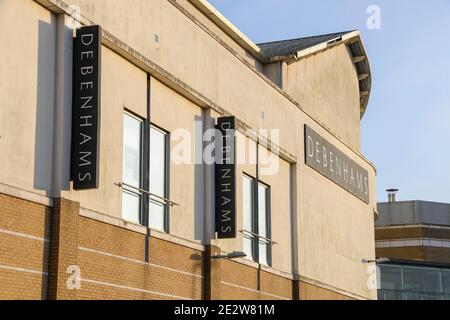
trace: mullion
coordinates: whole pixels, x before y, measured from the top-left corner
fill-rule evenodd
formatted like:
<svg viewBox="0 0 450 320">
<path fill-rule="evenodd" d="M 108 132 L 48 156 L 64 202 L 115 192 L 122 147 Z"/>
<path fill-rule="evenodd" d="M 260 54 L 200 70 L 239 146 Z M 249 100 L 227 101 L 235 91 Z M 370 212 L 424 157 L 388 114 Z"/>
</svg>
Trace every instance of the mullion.
<svg viewBox="0 0 450 320">
<path fill-rule="evenodd" d="M 272 239 L 271 230 L 271 189 L 268 185 L 266 191 L 266 213 L 265 211 L 266 219 L 266 236 L 268 239 Z M 266 250 L 267 250 L 267 262 L 270 267 L 272 264 L 272 243 L 268 242 Z"/>
<path fill-rule="evenodd" d="M 142 141 L 143 147 L 142 164 L 141 169 L 142 167 L 142 189 L 147 192 L 143 192 L 142 199 L 142 213 L 141 222 L 145 227 L 149 228 L 149 196 L 148 192 L 150 191 L 149 171 L 150 153 L 150 126 L 148 118 L 144 121 L 143 128 L 143 136 Z"/>
<path fill-rule="evenodd" d="M 164 197 L 168 199 L 170 199 L 170 148 L 170 133 L 166 133 L 165 138 L 165 177 L 164 181 L 165 185 L 164 184 L 165 193 Z M 164 211 L 164 215 L 165 229 L 166 233 L 170 233 L 170 206 L 165 203 Z"/>
</svg>

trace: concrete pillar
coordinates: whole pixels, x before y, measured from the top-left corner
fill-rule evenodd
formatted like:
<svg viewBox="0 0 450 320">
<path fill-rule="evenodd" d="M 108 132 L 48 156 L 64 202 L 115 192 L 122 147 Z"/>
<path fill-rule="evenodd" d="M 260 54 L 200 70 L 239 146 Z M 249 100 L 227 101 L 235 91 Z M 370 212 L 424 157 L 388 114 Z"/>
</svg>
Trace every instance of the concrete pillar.
<svg viewBox="0 0 450 320">
<path fill-rule="evenodd" d="M 50 239 L 49 264 L 48 273 L 48 300 L 71 300 L 77 299 L 77 294 L 76 285 L 79 280 L 78 255 L 79 231 L 79 204 L 62 198 L 54 199 L 54 204 L 51 214 Z"/>
<path fill-rule="evenodd" d="M 61 191 L 65 190 L 70 191 L 70 166 L 71 144 L 72 99 L 72 77 L 73 55 L 73 30 L 67 26 L 68 18 L 65 14 L 58 14 L 56 21 L 56 51 L 55 96 L 54 121 L 53 125 L 54 129 L 53 134 L 53 150 L 52 181 L 51 196 L 55 198 L 61 197 Z"/>
<path fill-rule="evenodd" d="M 204 197 L 204 202 L 203 206 L 204 210 L 204 236 L 203 243 L 206 245 L 210 245 L 215 238 L 215 164 L 208 164 L 203 161 L 204 175 L 204 187 L 203 191 Z M 208 130 L 215 129 L 215 120 L 212 114 L 212 109 L 207 109 L 203 111 L 203 134 Z M 208 142 L 204 142 L 204 147 L 203 145 L 202 152 L 203 152 L 208 144 Z"/>
</svg>

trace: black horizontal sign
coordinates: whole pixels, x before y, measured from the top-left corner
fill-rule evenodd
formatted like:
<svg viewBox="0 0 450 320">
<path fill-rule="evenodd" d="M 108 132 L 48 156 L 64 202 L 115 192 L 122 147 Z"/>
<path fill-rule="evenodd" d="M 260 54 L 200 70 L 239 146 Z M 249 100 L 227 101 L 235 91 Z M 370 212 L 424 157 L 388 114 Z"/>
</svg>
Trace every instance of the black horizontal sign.
<svg viewBox="0 0 450 320">
<path fill-rule="evenodd" d="M 215 172 L 216 190 L 215 194 L 216 206 L 216 229 L 219 239 L 236 238 L 236 201 L 235 164 L 235 117 L 224 117 L 218 119 L 218 123 L 216 127 L 220 136 L 216 138 L 216 159 Z"/>
<path fill-rule="evenodd" d="M 72 145 L 71 168 L 73 183 L 74 190 L 94 189 L 98 188 L 99 182 L 99 143 L 100 121 L 100 100 L 101 58 L 101 28 L 98 26 L 89 26 L 78 29 L 74 41 L 74 67 L 73 71 L 74 75 L 73 89 L 72 134 Z"/>
<path fill-rule="evenodd" d="M 306 164 L 354 195 L 369 205 L 369 178 L 368 171 L 363 168 L 326 140 L 306 125 L 305 126 L 305 160 Z"/>
</svg>

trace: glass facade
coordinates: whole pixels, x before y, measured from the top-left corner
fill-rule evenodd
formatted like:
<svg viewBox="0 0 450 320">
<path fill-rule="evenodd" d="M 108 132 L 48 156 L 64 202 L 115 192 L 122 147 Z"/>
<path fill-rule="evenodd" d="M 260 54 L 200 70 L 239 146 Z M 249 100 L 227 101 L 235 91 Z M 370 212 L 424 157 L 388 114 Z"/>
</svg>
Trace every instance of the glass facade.
<svg viewBox="0 0 450 320">
<path fill-rule="evenodd" d="M 377 266 L 379 267 L 379 275 L 380 279 L 378 295 L 378 300 L 450 300 L 450 268 L 407 265 L 395 264 L 382 264 Z"/>
</svg>

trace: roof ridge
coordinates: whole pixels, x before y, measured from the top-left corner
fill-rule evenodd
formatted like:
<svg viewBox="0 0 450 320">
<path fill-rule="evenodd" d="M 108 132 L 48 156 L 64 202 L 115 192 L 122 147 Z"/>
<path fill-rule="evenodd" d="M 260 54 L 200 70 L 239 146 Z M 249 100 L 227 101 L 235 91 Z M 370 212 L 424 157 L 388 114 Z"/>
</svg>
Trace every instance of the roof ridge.
<svg viewBox="0 0 450 320">
<path fill-rule="evenodd" d="M 350 33 L 356 31 L 356 29 L 352 30 L 330 33 L 326 34 L 322 34 L 310 36 L 294 38 L 281 40 L 271 41 L 266 42 L 258 43 L 255 45 L 260 45 L 276 43 L 292 41 L 297 40 L 307 39 L 319 37 L 335 35 L 340 34 L 345 34 Z"/>
</svg>

